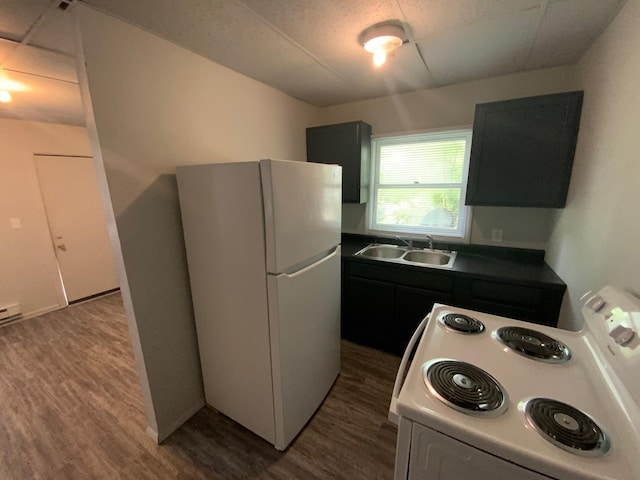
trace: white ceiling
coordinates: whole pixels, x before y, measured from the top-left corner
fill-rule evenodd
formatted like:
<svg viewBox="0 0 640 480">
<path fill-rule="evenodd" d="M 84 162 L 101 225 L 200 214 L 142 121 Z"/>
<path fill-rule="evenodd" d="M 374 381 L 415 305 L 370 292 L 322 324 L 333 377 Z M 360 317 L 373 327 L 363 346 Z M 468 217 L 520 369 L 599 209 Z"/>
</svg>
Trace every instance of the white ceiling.
<svg viewBox="0 0 640 480">
<path fill-rule="evenodd" d="M 86 3 L 143 28 L 214 61 L 272 86 L 310 104 L 325 106 L 528 70 L 575 63 L 614 17 L 625 0 L 349 0 L 124 0 L 81 0 Z M 77 0 L 0 0 L 0 64 L 6 77 L 25 86 L 26 90 L 13 92 L 14 102 L 0 105 L 0 115 L 79 124 L 83 122 L 73 51 L 71 11 Z M 372 24 L 395 19 L 404 26 L 408 40 L 379 70 L 373 67 L 370 54 L 366 53 L 358 41 L 360 33 Z M 71 2 L 71 7 L 66 10 L 59 9 L 60 2 Z"/>
</svg>

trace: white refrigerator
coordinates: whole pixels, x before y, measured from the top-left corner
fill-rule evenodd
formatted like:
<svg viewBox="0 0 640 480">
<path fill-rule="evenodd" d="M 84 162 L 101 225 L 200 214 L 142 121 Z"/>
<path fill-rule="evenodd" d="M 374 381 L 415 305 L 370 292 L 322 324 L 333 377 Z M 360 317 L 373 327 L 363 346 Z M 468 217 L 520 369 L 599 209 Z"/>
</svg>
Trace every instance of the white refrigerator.
<svg viewBox="0 0 640 480">
<path fill-rule="evenodd" d="M 337 377 L 340 367 L 340 296 L 341 166 L 279 160 L 261 160 L 252 162 L 182 166 L 177 168 L 177 179 L 205 393 L 206 403 L 270 442 L 283 451 L 301 430 L 322 402 Z"/>
</svg>

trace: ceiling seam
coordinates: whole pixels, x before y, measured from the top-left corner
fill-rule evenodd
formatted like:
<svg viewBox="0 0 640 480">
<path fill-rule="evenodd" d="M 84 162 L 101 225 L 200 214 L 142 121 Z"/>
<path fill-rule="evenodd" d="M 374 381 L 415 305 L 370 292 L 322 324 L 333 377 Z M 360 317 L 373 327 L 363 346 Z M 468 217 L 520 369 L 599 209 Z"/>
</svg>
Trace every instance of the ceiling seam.
<svg viewBox="0 0 640 480">
<path fill-rule="evenodd" d="M 357 91 L 357 85 L 354 84 L 346 78 L 341 75 L 328 65 L 323 62 L 316 56 L 283 32 L 261 15 L 240 0 L 234 0 L 235 3 L 248 11 L 282 38 L 307 55 L 323 68 L 338 78 L 355 91 Z"/>
<path fill-rule="evenodd" d="M 419 56 L 426 70 L 429 77 L 430 77 L 434 84 L 439 85 L 432 73 L 428 65 L 426 60 L 420 47 L 416 41 L 412 31 L 411 32 L 410 26 L 405 13 L 400 3 L 400 0 L 396 0 L 396 4 L 402 16 L 404 25 L 407 25 L 408 28 L 404 29 L 407 36 L 410 44 L 414 45 Z"/>
<path fill-rule="evenodd" d="M 64 79 L 28 72 L 23 71 L 14 69 L 7 68 L 3 68 L 4 71 L 25 75 L 46 79 L 60 82 L 67 83 L 73 85 L 77 85 L 80 84 L 76 81 L 64 80 Z"/>
<path fill-rule="evenodd" d="M 528 62 L 533 52 L 534 47 L 539 35 L 546 12 L 549 4 L 549 0 L 543 0 L 539 8 L 539 13 L 536 24 L 535 31 L 528 50 L 526 55 L 523 58 L 523 60 L 519 67 L 517 71 L 520 72 L 524 71 L 525 66 Z"/>
<path fill-rule="evenodd" d="M 44 52 L 64 56 L 72 59 L 75 58 L 75 55 L 59 50 L 45 47 L 36 45 L 24 45 L 25 46 L 33 49 L 40 50 Z M 11 43 L 13 48 L 9 50 L 14 50 L 21 46 L 23 46 L 22 42 L 15 41 L 9 38 L 0 36 L 0 41 L 5 41 Z"/>
<path fill-rule="evenodd" d="M 20 46 L 27 46 L 29 42 L 33 37 L 37 31 L 50 15 L 53 10 L 57 7 L 59 0 L 52 0 L 50 3 L 31 25 L 20 42 L 14 41 L 15 43 L 14 47 L 8 51 L 4 57 L 0 61 L 0 68 L 9 59 L 13 56 Z"/>
</svg>

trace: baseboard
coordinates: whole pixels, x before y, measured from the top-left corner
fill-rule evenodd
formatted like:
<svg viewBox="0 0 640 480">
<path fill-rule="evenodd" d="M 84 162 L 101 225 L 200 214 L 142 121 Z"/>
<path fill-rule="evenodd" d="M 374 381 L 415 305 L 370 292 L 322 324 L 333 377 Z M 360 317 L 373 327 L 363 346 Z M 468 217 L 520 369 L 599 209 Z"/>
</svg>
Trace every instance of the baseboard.
<svg viewBox="0 0 640 480">
<path fill-rule="evenodd" d="M 196 413 L 205 406 L 204 398 L 200 398 L 193 406 L 188 409 L 174 421 L 164 428 L 158 428 L 158 432 L 156 432 L 150 427 L 147 428 L 147 434 L 159 444 L 160 444 L 165 440 Z"/>
<path fill-rule="evenodd" d="M 69 302 L 69 306 L 79 304 L 94 300 L 98 298 L 110 295 L 116 293 L 120 292 L 120 288 L 116 286 L 116 288 L 108 290 L 94 294 Z"/>
<path fill-rule="evenodd" d="M 66 305 L 61 306 L 59 305 L 52 305 L 54 306 L 49 306 L 35 311 L 24 314 L 23 315 L 23 320 L 31 318 L 55 311 L 65 308 L 66 308 Z"/>
<path fill-rule="evenodd" d="M 155 443 L 159 443 L 158 440 L 158 434 L 155 430 L 150 427 L 147 427 L 146 432 L 147 435 L 153 439 Z"/>
</svg>

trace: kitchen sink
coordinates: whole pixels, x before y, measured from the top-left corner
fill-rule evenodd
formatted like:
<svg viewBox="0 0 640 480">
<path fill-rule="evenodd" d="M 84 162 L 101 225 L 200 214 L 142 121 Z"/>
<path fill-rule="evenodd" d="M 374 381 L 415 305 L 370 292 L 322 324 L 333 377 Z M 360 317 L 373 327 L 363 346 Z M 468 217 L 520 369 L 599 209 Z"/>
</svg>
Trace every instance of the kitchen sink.
<svg viewBox="0 0 640 480">
<path fill-rule="evenodd" d="M 451 258 L 450 254 L 432 251 L 408 251 L 403 257 L 404 260 L 417 263 L 423 263 L 435 265 L 444 265 L 448 264 Z"/>
<path fill-rule="evenodd" d="M 358 254 L 365 257 L 373 258 L 390 259 L 395 259 L 399 258 L 408 251 L 406 248 L 400 247 L 393 245 L 371 245 L 362 250 Z"/>
<path fill-rule="evenodd" d="M 405 247 L 393 245 L 383 245 L 371 244 L 355 254 L 357 256 L 399 264 L 414 265 L 432 268 L 452 268 L 456 257 L 456 252 L 427 249 L 418 249 L 410 247 Z"/>
</svg>

